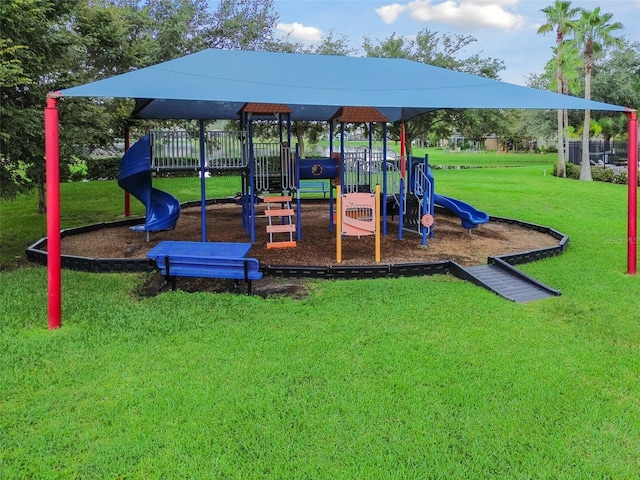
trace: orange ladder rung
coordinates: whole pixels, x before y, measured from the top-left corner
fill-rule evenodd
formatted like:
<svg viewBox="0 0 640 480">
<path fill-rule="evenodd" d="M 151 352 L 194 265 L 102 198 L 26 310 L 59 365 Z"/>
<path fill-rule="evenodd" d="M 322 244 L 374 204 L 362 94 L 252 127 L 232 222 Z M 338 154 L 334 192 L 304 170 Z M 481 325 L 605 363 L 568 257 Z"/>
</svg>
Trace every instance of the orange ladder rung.
<svg viewBox="0 0 640 480">
<path fill-rule="evenodd" d="M 267 249 L 278 248 L 285 248 L 296 247 L 296 241 L 283 241 L 281 242 L 268 242 L 266 246 L 267 246 Z"/>
<path fill-rule="evenodd" d="M 271 217 L 284 216 L 282 217 L 290 216 L 294 215 L 294 210 L 290 208 L 283 208 L 281 209 L 269 209 L 264 211 L 265 216 Z"/>
<path fill-rule="evenodd" d="M 291 196 L 265 196 L 262 200 L 266 203 L 274 203 L 278 202 L 285 203 L 293 201 Z"/>
<path fill-rule="evenodd" d="M 295 232 L 296 230 L 296 225 L 294 224 L 282 224 L 280 225 L 267 225 L 266 230 L 269 233 L 284 233 Z"/>
</svg>

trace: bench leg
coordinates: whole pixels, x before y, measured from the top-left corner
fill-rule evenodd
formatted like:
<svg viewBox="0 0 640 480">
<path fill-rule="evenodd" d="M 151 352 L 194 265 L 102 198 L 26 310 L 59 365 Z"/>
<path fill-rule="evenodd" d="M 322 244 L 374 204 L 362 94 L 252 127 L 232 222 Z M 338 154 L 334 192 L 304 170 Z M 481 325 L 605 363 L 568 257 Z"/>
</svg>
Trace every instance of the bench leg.
<svg viewBox="0 0 640 480">
<path fill-rule="evenodd" d="M 166 271 L 165 280 L 165 284 L 171 284 L 171 288 L 174 292 L 176 289 L 176 278 L 175 276 L 171 276 L 170 267 L 170 260 L 169 255 L 165 256 L 165 267 Z"/>
<path fill-rule="evenodd" d="M 164 279 L 164 284 L 161 290 L 166 287 L 168 287 L 173 291 L 177 290 L 176 289 L 176 277 L 174 276 L 165 276 Z"/>
</svg>

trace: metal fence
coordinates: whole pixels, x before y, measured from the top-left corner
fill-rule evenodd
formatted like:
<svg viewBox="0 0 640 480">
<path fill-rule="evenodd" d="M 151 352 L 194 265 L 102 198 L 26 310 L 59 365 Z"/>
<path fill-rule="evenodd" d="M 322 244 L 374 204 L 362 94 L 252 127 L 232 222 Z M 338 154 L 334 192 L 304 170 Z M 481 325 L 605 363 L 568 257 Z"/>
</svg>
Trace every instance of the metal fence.
<svg viewBox="0 0 640 480">
<path fill-rule="evenodd" d="M 593 165 L 626 165 L 628 158 L 628 143 L 624 141 L 594 141 L 589 141 L 589 152 L 590 160 Z M 582 156 L 582 141 L 570 141 L 568 156 L 570 162 L 577 165 L 581 164 Z"/>
</svg>

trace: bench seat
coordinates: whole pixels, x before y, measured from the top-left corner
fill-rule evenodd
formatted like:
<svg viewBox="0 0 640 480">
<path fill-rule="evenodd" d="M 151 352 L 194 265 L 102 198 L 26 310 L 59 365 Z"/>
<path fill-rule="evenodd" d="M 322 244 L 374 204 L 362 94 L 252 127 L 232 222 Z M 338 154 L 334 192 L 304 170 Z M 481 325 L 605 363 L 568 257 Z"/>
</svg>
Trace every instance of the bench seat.
<svg viewBox="0 0 640 480">
<path fill-rule="evenodd" d="M 322 193 L 325 198 L 328 193 L 330 193 L 330 189 L 331 187 L 329 181 L 319 180 L 314 181 L 302 180 L 300 183 L 300 193 Z"/>
</svg>

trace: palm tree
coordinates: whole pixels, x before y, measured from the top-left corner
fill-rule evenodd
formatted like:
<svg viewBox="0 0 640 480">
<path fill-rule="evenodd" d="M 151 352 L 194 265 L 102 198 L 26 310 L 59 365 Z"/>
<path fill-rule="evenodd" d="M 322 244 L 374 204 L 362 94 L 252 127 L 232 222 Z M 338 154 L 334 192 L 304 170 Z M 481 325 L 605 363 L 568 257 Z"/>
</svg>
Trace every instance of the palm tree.
<svg viewBox="0 0 640 480">
<path fill-rule="evenodd" d="M 576 42 L 582 48 L 582 52 L 585 76 L 585 99 L 591 99 L 591 75 L 594 56 L 600 53 L 606 46 L 621 45 L 622 40 L 614 36 L 613 32 L 622 29 L 623 25 L 619 22 L 611 23 L 612 13 L 600 13 L 600 7 L 596 7 L 593 11 L 581 10 L 581 16 L 574 28 Z M 589 153 L 589 139 L 591 111 L 585 110 L 582 144 L 582 156 L 580 180 L 592 181 Z"/>
<path fill-rule="evenodd" d="M 562 93 L 566 95 L 572 94 L 573 95 L 581 93 L 582 87 L 580 72 L 583 68 L 582 58 L 575 41 L 566 41 L 563 47 L 562 62 Z M 557 90 L 556 68 L 557 70 L 557 48 L 553 48 L 554 57 L 545 65 L 545 76 L 550 79 L 549 87 Z M 568 112 L 565 108 L 563 114 L 564 157 L 565 163 L 569 160 L 569 148 L 570 142 Z"/>
<path fill-rule="evenodd" d="M 563 79 L 562 70 L 562 47 L 565 36 L 573 30 L 574 23 L 574 16 L 581 10 L 577 8 L 571 8 L 571 1 L 561 0 L 558 0 L 551 6 L 546 7 L 541 10 L 546 16 L 547 23 L 539 27 L 537 33 L 544 34 L 555 30 L 556 34 L 556 58 L 557 62 L 556 67 L 556 78 L 557 92 L 562 94 Z M 566 177 L 565 157 L 564 153 L 563 116 L 563 111 L 558 109 L 558 151 L 557 172 L 558 176 Z"/>
</svg>

